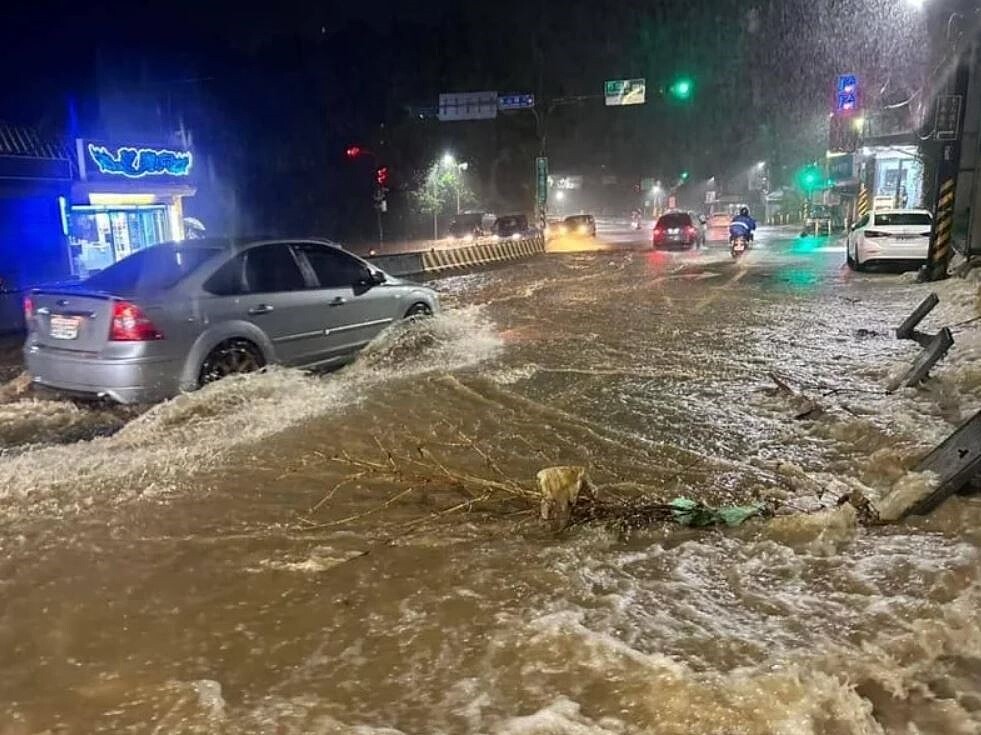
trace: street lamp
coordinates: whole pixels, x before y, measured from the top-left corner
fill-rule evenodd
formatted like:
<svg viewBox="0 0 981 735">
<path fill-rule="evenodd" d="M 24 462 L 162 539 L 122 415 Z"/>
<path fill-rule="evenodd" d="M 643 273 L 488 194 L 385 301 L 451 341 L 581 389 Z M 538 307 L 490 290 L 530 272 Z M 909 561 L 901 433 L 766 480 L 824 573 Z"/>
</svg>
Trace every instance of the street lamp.
<svg viewBox="0 0 981 735">
<path fill-rule="evenodd" d="M 756 165 L 757 169 L 762 170 L 766 167 L 766 161 L 759 161 Z"/>
<path fill-rule="evenodd" d="M 445 153 L 442 159 L 442 163 L 449 168 L 456 168 L 457 172 L 454 178 L 456 199 L 456 213 L 461 214 L 461 200 L 462 172 L 467 171 L 470 165 L 466 161 L 457 163 L 455 157 L 449 153 Z"/>
</svg>

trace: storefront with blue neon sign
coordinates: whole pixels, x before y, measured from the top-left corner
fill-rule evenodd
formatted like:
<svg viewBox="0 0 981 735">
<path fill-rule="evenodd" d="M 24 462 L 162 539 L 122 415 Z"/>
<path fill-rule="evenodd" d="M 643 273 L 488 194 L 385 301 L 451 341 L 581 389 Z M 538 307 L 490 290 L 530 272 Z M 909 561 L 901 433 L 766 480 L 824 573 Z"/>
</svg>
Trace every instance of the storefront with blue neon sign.
<svg viewBox="0 0 981 735">
<path fill-rule="evenodd" d="M 159 242 L 185 239 L 182 199 L 194 193 L 194 156 L 192 151 L 171 146 L 78 139 L 76 145 L 79 175 L 72 187 L 71 203 L 67 215 L 67 229 L 72 275 L 82 278 L 103 269 L 129 255 Z"/>
</svg>

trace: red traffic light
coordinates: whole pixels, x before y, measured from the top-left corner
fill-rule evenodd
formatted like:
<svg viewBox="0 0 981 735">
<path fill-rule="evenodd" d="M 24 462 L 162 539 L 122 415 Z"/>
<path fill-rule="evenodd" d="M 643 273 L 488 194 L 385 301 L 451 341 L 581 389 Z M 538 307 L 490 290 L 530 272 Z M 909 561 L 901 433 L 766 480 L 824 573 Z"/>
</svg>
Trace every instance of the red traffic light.
<svg viewBox="0 0 981 735">
<path fill-rule="evenodd" d="M 351 146 L 346 149 L 346 157 L 353 159 L 357 157 L 361 154 L 362 150 L 360 146 Z"/>
<path fill-rule="evenodd" d="M 389 176 L 388 166 L 383 166 L 376 169 L 376 181 L 378 185 L 383 187 L 387 184 Z"/>
</svg>

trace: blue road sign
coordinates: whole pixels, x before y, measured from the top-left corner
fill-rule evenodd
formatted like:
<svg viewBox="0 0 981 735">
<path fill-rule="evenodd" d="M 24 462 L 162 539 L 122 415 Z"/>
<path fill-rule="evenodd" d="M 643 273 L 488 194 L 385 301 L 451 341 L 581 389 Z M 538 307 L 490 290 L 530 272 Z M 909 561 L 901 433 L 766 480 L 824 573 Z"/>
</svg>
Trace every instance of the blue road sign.
<svg viewBox="0 0 981 735">
<path fill-rule="evenodd" d="M 857 76 L 853 74 L 845 74 L 837 76 L 835 111 L 837 113 L 854 113 L 858 108 L 858 83 Z"/>
<path fill-rule="evenodd" d="M 506 94 L 498 96 L 498 104 L 500 110 L 508 110 L 529 109 L 534 108 L 535 104 L 534 94 Z"/>
</svg>

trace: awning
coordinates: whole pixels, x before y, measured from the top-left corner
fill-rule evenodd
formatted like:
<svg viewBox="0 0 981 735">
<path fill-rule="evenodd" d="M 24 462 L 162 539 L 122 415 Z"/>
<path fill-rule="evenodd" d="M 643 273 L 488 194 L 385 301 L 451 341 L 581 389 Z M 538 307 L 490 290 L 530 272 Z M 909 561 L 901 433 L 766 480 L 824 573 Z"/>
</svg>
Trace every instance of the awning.
<svg viewBox="0 0 981 735">
<path fill-rule="evenodd" d="M 88 203 L 90 194 L 145 194 L 152 195 L 160 199 L 167 199 L 178 197 L 193 196 L 196 192 L 196 187 L 184 184 L 176 184 L 172 182 L 157 182 L 148 177 L 134 180 L 126 179 L 118 181 L 77 181 L 72 184 L 71 191 L 71 199 L 74 204 Z"/>
<path fill-rule="evenodd" d="M 0 179 L 29 182 L 34 181 L 71 181 L 74 171 L 74 157 L 70 147 L 63 141 L 50 137 L 43 136 L 39 131 L 31 127 L 15 125 L 0 121 Z"/>
</svg>

